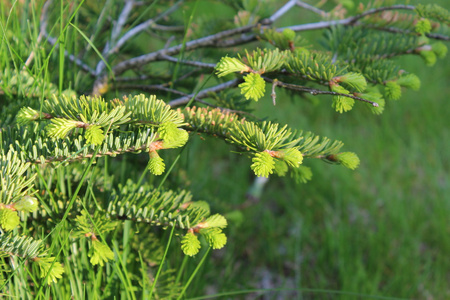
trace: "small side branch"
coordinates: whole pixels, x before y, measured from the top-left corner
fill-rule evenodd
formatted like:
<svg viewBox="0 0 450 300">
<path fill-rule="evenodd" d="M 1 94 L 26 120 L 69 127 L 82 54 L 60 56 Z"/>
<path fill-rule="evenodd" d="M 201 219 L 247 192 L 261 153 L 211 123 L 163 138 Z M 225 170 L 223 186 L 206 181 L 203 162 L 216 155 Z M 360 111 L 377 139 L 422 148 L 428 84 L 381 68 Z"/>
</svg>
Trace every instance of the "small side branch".
<svg viewBox="0 0 450 300">
<path fill-rule="evenodd" d="M 161 84 L 157 85 L 153 85 L 133 84 L 120 84 L 122 85 L 117 85 L 116 88 L 121 89 L 129 89 L 147 91 L 153 92 L 152 91 L 158 90 L 183 96 L 187 96 L 188 94 L 179 91 L 175 89 L 169 88 L 164 85 Z"/>
<path fill-rule="evenodd" d="M 285 14 L 290 10 L 297 4 L 297 0 L 290 0 L 277 11 L 270 17 L 266 20 L 263 21 L 263 24 L 270 24 L 274 22 Z"/>
<path fill-rule="evenodd" d="M 162 54 L 161 57 L 164 60 L 166 60 L 170 62 L 183 64 L 186 65 L 193 66 L 201 68 L 215 69 L 216 64 L 205 63 L 197 61 L 192 61 L 180 60 L 171 56 L 166 55 Z"/>
<path fill-rule="evenodd" d="M 394 10 L 414 10 L 416 7 L 409 5 L 392 5 L 394 6 L 382 7 L 378 8 L 369 10 L 361 14 L 344 19 L 340 20 L 324 21 L 313 23 L 304 24 L 291 26 L 277 29 L 281 31 L 285 29 L 290 29 L 297 32 L 304 31 L 312 30 L 329 28 L 333 26 L 342 25 L 353 25 L 357 23 L 361 19 L 367 16 L 378 13 L 383 11 Z"/>
<path fill-rule="evenodd" d="M 342 96 L 354 99 L 360 101 L 368 103 L 375 107 L 379 107 L 378 103 L 359 97 L 352 95 L 341 93 L 334 92 L 330 91 L 325 91 L 306 87 L 282 82 L 276 79 L 272 79 L 265 77 L 263 77 L 264 80 L 268 82 L 274 83 L 275 80 L 276 82 L 277 83 L 273 86 L 273 90 L 275 85 L 278 86 L 292 90 L 310 93 L 311 95 L 315 95 L 324 94 L 336 96 Z"/>
<path fill-rule="evenodd" d="M 201 91 L 196 94 L 195 93 L 182 97 L 173 100 L 168 103 L 171 107 L 174 107 L 189 103 L 190 100 L 195 97 L 195 99 L 199 99 L 207 97 L 209 93 L 215 93 L 225 89 L 237 86 L 242 80 L 240 79 L 234 79 L 210 88 L 205 89 Z"/>
<path fill-rule="evenodd" d="M 108 51 L 108 55 L 112 53 L 116 52 L 130 39 L 135 36 L 139 33 L 149 28 L 158 21 L 163 18 L 167 16 L 176 10 L 177 10 L 180 5 L 185 0 L 180 0 L 172 6 L 167 10 L 156 17 L 152 19 L 150 19 L 136 26 L 123 35 L 114 46 Z"/>
<path fill-rule="evenodd" d="M 321 16 L 322 17 L 327 17 L 329 14 L 326 12 L 313 6 L 306 3 L 302 1 L 297 0 L 296 3 L 296 5 L 308 10 L 309 10 Z"/>
</svg>

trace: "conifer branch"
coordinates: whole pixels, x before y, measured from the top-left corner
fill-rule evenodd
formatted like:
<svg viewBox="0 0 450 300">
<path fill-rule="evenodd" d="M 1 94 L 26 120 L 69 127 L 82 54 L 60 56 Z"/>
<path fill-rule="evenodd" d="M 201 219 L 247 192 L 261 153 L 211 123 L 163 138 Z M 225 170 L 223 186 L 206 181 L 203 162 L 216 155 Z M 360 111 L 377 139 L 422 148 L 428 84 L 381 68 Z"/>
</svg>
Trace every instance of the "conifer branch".
<svg viewBox="0 0 450 300">
<path fill-rule="evenodd" d="M 411 5 L 392 5 L 392 6 L 376 8 L 375 9 L 371 9 L 358 15 L 349 17 L 345 19 L 340 20 L 324 21 L 313 23 L 297 25 L 280 28 L 277 30 L 281 31 L 285 29 L 290 29 L 296 32 L 307 31 L 311 30 L 324 29 L 340 25 L 359 25 L 358 21 L 364 17 L 384 11 L 393 10 L 413 10 L 416 8 Z"/>
<path fill-rule="evenodd" d="M 354 95 L 336 92 L 330 91 L 325 91 L 298 85 L 286 83 L 282 82 L 278 80 L 265 77 L 263 77 L 264 80 L 273 84 L 274 85 L 297 91 L 310 93 L 312 95 L 319 95 L 324 94 L 336 96 L 342 96 L 354 99 L 360 101 L 368 103 L 375 107 L 378 107 L 378 103 L 364 99 L 360 97 Z"/>
<path fill-rule="evenodd" d="M 260 25 L 261 31 L 273 22 L 269 18 L 261 21 L 260 23 L 227 30 L 208 36 L 187 42 L 185 45 L 181 44 L 132 58 L 121 62 L 113 67 L 113 74 L 117 76 L 130 69 L 136 68 L 146 64 L 164 59 L 165 56 L 172 56 L 178 54 L 183 49 L 188 51 L 204 47 L 230 47 L 253 41 L 257 39 L 257 34 L 243 34 L 249 32 Z M 383 11 L 394 10 L 414 10 L 416 7 L 409 5 L 393 5 L 391 6 L 371 9 L 358 15 L 349 17 L 341 20 L 323 21 L 315 23 L 311 23 L 278 28 L 277 31 L 281 31 L 288 29 L 298 32 L 303 31 L 330 28 L 339 25 L 348 25 L 352 26 L 360 24 L 359 20 L 367 16 L 375 14 Z M 94 84 L 93 92 L 97 92 L 99 86 L 107 82 L 109 74 L 99 77 Z M 284 14 L 286 9 L 290 9 L 296 5 L 295 1 L 289 1 L 284 8 L 280 9 L 280 15 Z M 237 34 L 241 34 L 240 37 L 233 39 L 224 39 Z M 275 14 L 275 20 L 279 15 Z"/>
<path fill-rule="evenodd" d="M 382 27 L 368 24 L 364 24 L 363 27 L 381 31 L 405 35 L 413 34 L 417 34 L 415 31 L 402 29 L 401 28 L 391 27 Z M 425 36 L 430 38 L 432 39 L 439 40 L 450 41 L 450 36 L 442 35 L 444 34 L 432 33 L 425 33 Z"/>
</svg>

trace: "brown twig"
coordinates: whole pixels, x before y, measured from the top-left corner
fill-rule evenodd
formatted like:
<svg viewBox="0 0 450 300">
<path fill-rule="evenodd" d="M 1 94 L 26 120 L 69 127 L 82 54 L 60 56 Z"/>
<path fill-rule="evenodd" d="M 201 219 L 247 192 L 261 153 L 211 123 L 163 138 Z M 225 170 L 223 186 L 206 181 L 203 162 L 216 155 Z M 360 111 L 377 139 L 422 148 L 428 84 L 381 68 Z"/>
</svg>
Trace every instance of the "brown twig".
<svg viewBox="0 0 450 300">
<path fill-rule="evenodd" d="M 298 85 L 286 83 L 280 81 L 276 79 L 271 79 L 266 77 L 263 77 L 264 80 L 268 82 L 272 83 L 276 80 L 276 85 L 282 87 L 292 90 L 310 93 L 311 95 L 315 95 L 324 94 L 336 96 L 342 96 L 354 99 L 360 101 L 368 103 L 375 107 L 379 107 L 378 103 L 359 97 L 353 95 L 329 91 L 325 91 Z"/>
</svg>

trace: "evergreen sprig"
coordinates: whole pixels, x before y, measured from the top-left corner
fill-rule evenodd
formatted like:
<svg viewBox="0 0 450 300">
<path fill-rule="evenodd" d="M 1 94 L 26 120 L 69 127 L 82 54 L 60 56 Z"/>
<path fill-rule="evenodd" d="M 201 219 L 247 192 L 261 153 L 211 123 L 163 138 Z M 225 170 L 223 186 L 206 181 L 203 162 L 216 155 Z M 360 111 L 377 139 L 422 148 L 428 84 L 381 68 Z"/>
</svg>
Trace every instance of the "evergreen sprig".
<svg viewBox="0 0 450 300">
<path fill-rule="evenodd" d="M 251 52 L 245 51 L 245 55 L 244 58 L 238 57 L 247 63 L 251 67 L 253 71 L 259 74 L 267 73 L 272 72 L 278 70 L 282 68 L 287 58 L 288 52 L 286 51 L 280 51 L 278 48 L 273 50 L 265 49 L 261 50 L 259 48 Z"/>
<path fill-rule="evenodd" d="M 26 197 L 33 195 L 35 193 L 32 192 L 33 184 L 36 174 L 32 174 L 28 178 L 25 173 L 30 167 L 30 163 L 27 163 L 22 160 L 17 152 L 11 150 L 6 153 L 2 152 L 8 147 L 2 148 L 0 155 L 0 205 L 14 204 Z M 1 138 L 1 131 L 0 136 Z"/>
<path fill-rule="evenodd" d="M 331 57 L 321 53 L 310 53 L 300 52 L 298 53 L 290 54 L 285 65 L 287 70 L 294 75 L 302 77 L 308 80 L 315 81 L 321 83 L 326 83 L 330 81 L 335 77 L 341 75 L 345 70 L 345 68 L 340 67 L 332 62 Z"/>
<path fill-rule="evenodd" d="M 3 253 L 19 257 L 30 260 L 39 266 L 40 274 L 41 279 L 47 277 L 47 285 L 60 279 L 64 270 L 62 266 L 59 262 L 56 262 L 54 257 L 48 257 L 47 252 L 44 248 L 45 243 L 41 240 L 37 240 L 31 237 L 23 236 L 13 233 L 9 233 L 0 235 L 0 253 Z"/>
<path fill-rule="evenodd" d="M 247 100 L 251 99 L 255 101 L 257 101 L 264 96 L 265 90 L 265 82 L 264 80 L 259 74 L 255 73 L 251 73 L 243 77 L 244 80 L 245 81 L 238 86 L 241 88 L 241 92 Z"/>
</svg>

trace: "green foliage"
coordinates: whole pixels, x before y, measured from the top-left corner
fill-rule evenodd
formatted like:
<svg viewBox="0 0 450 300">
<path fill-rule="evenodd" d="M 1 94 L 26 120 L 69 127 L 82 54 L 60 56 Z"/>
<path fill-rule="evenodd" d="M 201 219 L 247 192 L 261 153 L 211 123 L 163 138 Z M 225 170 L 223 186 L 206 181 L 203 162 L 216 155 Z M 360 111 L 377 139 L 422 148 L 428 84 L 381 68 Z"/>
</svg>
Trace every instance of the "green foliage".
<svg viewBox="0 0 450 300">
<path fill-rule="evenodd" d="M 335 77 L 341 74 L 344 70 L 340 68 L 335 64 L 333 64 L 331 59 L 329 56 L 320 53 L 312 54 L 302 52 L 295 54 L 290 56 L 286 64 L 287 70 L 292 73 L 303 78 L 313 81 L 322 82 L 329 82 Z"/>
<path fill-rule="evenodd" d="M 385 88 L 385 97 L 390 100 L 396 100 L 400 99 L 401 95 L 402 95 L 401 88 L 400 84 L 398 82 L 394 81 L 390 81 L 386 83 Z"/>
<path fill-rule="evenodd" d="M 264 96 L 265 90 L 265 82 L 259 74 L 255 73 L 250 73 L 244 77 L 244 83 L 242 83 L 238 86 L 241 88 L 241 94 L 243 94 L 247 100 L 250 99 L 257 101 L 262 97 Z"/>
<path fill-rule="evenodd" d="M 337 95 L 333 97 L 333 101 L 332 106 L 337 112 L 341 113 L 349 111 L 352 109 L 355 102 L 354 99 L 340 95 Z M 343 87 L 337 84 L 332 84 L 330 87 L 332 91 L 337 93 L 344 94 L 350 94 L 350 92 Z"/>
<path fill-rule="evenodd" d="M 25 196 L 21 199 L 14 203 L 14 209 L 18 210 L 16 211 L 27 212 L 33 212 L 37 210 L 38 208 L 38 202 L 36 198 L 26 195 L 28 196 Z"/>
<path fill-rule="evenodd" d="M 99 125 L 91 125 L 87 127 L 85 135 L 87 144 L 99 145 L 103 142 L 105 135 L 104 137 L 103 131 Z"/>
<path fill-rule="evenodd" d="M 428 66 L 445 57 L 448 48 L 442 42 L 432 43 L 432 39 L 447 40 L 448 12 L 435 5 L 417 6 L 414 14 L 397 14 L 397 10 L 413 11 L 413 6 L 393 6 L 394 0 L 355 7 L 353 1 L 313 4 L 272 1 L 220 1 L 209 7 L 188 1 L 157 1 L 140 10 L 142 2 L 80 2 L 78 6 L 62 0 L 60 9 L 39 1 L 30 7 L 27 2 L 1 3 L 0 21 L 4 35 L 0 47 L 0 192 L 0 284 L 5 297 L 28 298 L 65 298 L 169 299 L 198 296 L 202 287 L 187 288 L 198 283 L 207 252 L 202 247 L 221 250 L 231 239 L 237 249 L 236 235 L 251 232 L 251 213 L 263 195 L 262 190 L 270 175 L 289 176 L 298 184 L 312 180 L 312 168 L 303 165 L 310 157 L 355 170 L 361 163 L 354 152 L 341 152 L 344 143 L 292 128 L 284 116 L 275 118 L 293 92 L 305 97 L 332 97 L 332 107 L 339 113 L 350 111 L 359 100 L 375 114 L 382 114 L 386 100 L 398 100 L 403 89 L 419 90 L 420 80 L 396 57 L 406 55 L 422 56 Z M 285 210 L 275 226 L 263 215 L 261 225 L 266 234 L 264 242 L 246 237 L 247 254 L 255 254 L 253 247 L 272 247 L 281 230 L 296 234 L 298 223 L 292 224 L 288 219 L 298 202 L 309 208 L 318 205 L 316 194 L 302 193 L 302 202 L 285 199 L 290 187 L 284 186 L 283 192 L 278 191 L 266 214 Z M 194 138 L 198 135 L 207 135 L 226 142 L 235 153 L 251 158 L 251 169 L 258 178 L 244 201 L 246 176 L 226 177 L 242 165 L 238 157 L 226 162 L 221 145 L 207 146 Z M 267 82 L 272 85 L 273 110 L 260 117 Z M 288 17 L 291 10 L 306 8 L 315 13 L 313 23 L 303 23 L 310 17 L 304 14 L 294 22 Z M 316 115 L 309 101 L 296 114 L 296 122 Z M 322 29 L 325 38 L 306 43 L 303 31 Z M 300 222 L 323 220 L 329 206 L 320 202 L 321 212 Z M 324 193 L 347 182 L 339 178 L 337 184 L 326 183 L 320 190 Z M 197 191 L 206 201 L 194 201 L 190 192 L 180 187 Z M 190 257 L 205 252 L 202 260 L 180 259 L 181 252 Z M 338 204 L 336 214 L 352 209 Z M 348 248 L 338 248 L 332 253 L 348 253 Z M 325 249 L 314 260 L 329 256 Z M 208 172 L 196 174 L 206 164 Z M 321 176 L 328 175 L 313 163 Z M 230 236 L 223 233 L 230 222 Z M 316 241 L 326 243 L 319 232 Z M 352 213 L 342 219 L 355 220 Z M 354 116 L 366 116 L 355 109 Z M 221 181 L 211 188 L 212 179 Z M 137 37 L 145 32 L 150 39 Z M 358 185 L 364 185 L 357 172 Z M 215 20 L 215 9 L 222 14 Z M 224 211 L 227 218 L 214 211 Z M 248 48 L 250 41 L 259 43 Z M 340 289 L 341 282 L 331 285 Z M 368 240 L 374 238 L 368 229 Z M 362 264 L 371 263 L 367 257 Z M 378 92 L 384 86 L 384 95 Z"/>
<path fill-rule="evenodd" d="M 275 162 L 272 156 L 267 152 L 259 152 L 261 153 L 256 153 L 254 157 L 252 159 L 253 165 L 252 163 L 251 168 L 254 172 L 256 176 L 267 177 L 271 174 L 272 174 L 275 167 Z"/>
<path fill-rule="evenodd" d="M 434 43 L 430 46 L 432 47 L 432 51 L 436 54 L 437 57 L 441 59 L 445 58 L 448 51 L 448 49 L 446 45 L 441 42 L 436 42 L 438 43 Z"/>
<path fill-rule="evenodd" d="M 37 175 L 33 174 L 29 176 L 25 176 L 25 174 L 30 167 L 30 164 L 20 160 L 18 154 L 13 151 L 9 151 L 6 153 L 0 153 L 0 165 L 1 169 L 0 176 L 0 184 L 1 182 L 0 191 L 0 205 L 13 204 L 19 201 L 25 197 L 33 194 L 32 190 L 34 181 Z M 2 152 L 7 148 L 2 148 Z"/>
<path fill-rule="evenodd" d="M 409 88 L 416 91 L 420 89 L 420 87 L 421 83 L 419 78 L 414 74 L 410 74 L 403 75 L 397 80 L 397 84 L 398 84 L 402 87 Z"/>
<path fill-rule="evenodd" d="M 41 275 L 39 276 L 42 278 L 46 278 L 46 282 L 47 284 L 56 283 L 58 279 L 62 278 L 62 274 L 64 273 L 64 269 L 62 265 L 58 262 L 55 262 L 55 258 L 53 257 L 45 257 L 41 258 L 35 258 L 34 261 L 38 266 L 40 270 Z"/>
<path fill-rule="evenodd" d="M 337 161 L 341 163 L 344 166 L 352 170 L 356 169 L 359 166 L 360 162 L 359 158 L 358 157 L 355 153 L 351 152 L 343 152 L 336 155 L 336 157 Z"/>
<path fill-rule="evenodd" d="M 216 71 L 217 77 L 221 77 L 225 76 L 234 72 L 239 72 L 241 73 L 250 71 L 250 68 L 239 60 L 238 58 L 223 57 L 216 66 L 217 73 Z"/>
<path fill-rule="evenodd" d="M 192 232 L 188 232 L 187 234 L 183 236 L 181 243 L 182 245 L 181 247 L 184 254 L 190 256 L 195 256 L 199 251 L 201 247 L 200 242 L 197 236 Z"/>
<path fill-rule="evenodd" d="M 381 94 L 377 91 L 371 91 L 371 92 L 360 94 L 358 96 L 378 104 L 378 106 L 374 106 L 374 105 L 368 103 L 367 105 L 371 111 L 375 114 L 379 115 L 383 113 L 385 106 L 385 99 L 384 99 L 382 94 Z M 410 81 L 414 84 L 415 84 L 414 80 Z M 409 79 L 405 81 L 409 81 Z"/>
<path fill-rule="evenodd" d="M 246 52 L 244 59 L 240 59 L 246 61 L 253 71 L 257 72 L 259 74 L 267 73 L 272 72 L 281 68 L 284 64 L 288 54 L 286 51 L 279 51 L 279 49 L 271 50 L 266 49 L 262 50 L 258 49 L 250 53 Z"/>
<path fill-rule="evenodd" d="M 0 208 L 0 228 L 5 231 L 10 231 L 17 227 L 20 223 L 20 219 L 17 213 L 17 212 L 7 208 Z"/>
<path fill-rule="evenodd" d="M 294 169 L 295 170 L 291 173 L 291 177 L 297 182 L 295 183 L 306 183 L 312 179 L 312 176 L 313 174 L 310 167 L 304 166 L 299 166 L 298 168 Z"/>
<path fill-rule="evenodd" d="M 156 151 L 151 151 L 149 154 L 150 158 L 149 162 L 148 167 L 151 173 L 155 175 L 159 175 L 163 174 L 165 170 L 165 166 L 164 161 L 159 155 Z"/>
<path fill-rule="evenodd" d="M 222 232 L 220 228 L 207 228 L 205 229 L 200 229 L 199 231 L 205 238 L 209 244 L 213 249 L 220 249 L 224 247 L 227 242 L 227 239 L 226 235 Z"/>
<path fill-rule="evenodd" d="M 421 34 L 429 33 L 431 30 L 432 29 L 430 21 L 427 19 L 421 19 L 416 23 L 415 27 L 415 31 Z"/>
<path fill-rule="evenodd" d="M 419 52 L 420 55 L 424 60 L 427 66 L 434 66 L 437 60 L 437 55 L 430 49 L 424 49 Z"/>
<path fill-rule="evenodd" d="M 93 240 L 92 245 L 89 251 L 88 255 L 90 258 L 90 263 L 93 265 L 98 265 L 102 266 L 109 261 L 114 259 L 114 252 L 105 244 L 104 244 L 97 240 Z"/>
<path fill-rule="evenodd" d="M 361 92 L 365 91 L 367 86 L 367 82 L 362 74 L 350 72 L 338 77 L 333 79 L 336 82 L 342 83 L 346 86 L 347 86 L 351 89 Z"/>
<path fill-rule="evenodd" d="M 450 12 L 446 9 L 436 4 L 428 4 L 426 5 L 420 4 L 416 6 L 416 11 L 418 15 L 424 18 L 431 18 L 443 23 L 450 25 Z"/>
</svg>

